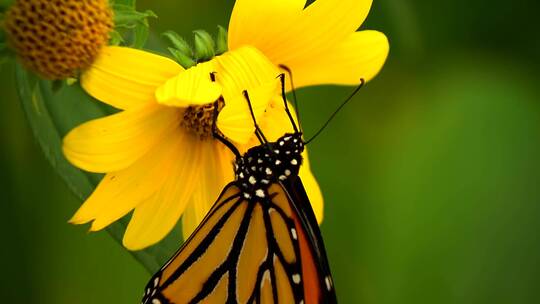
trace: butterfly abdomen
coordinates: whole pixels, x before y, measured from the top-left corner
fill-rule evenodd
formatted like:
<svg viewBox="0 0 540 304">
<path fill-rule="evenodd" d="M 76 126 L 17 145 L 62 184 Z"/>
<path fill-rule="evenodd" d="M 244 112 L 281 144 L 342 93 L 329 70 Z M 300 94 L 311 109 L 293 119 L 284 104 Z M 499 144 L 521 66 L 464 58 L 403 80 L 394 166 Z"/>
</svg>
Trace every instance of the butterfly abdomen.
<svg viewBox="0 0 540 304">
<path fill-rule="evenodd" d="M 304 144 L 301 137 L 301 133 L 295 133 L 293 134 L 286 134 L 280 138 L 275 142 L 255 147 L 249 150 L 241 157 L 236 160 L 235 165 L 236 182 L 238 186 L 242 191 L 243 195 L 246 199 L 257 198 L 266 198 L 268 195 L 268 187 L 273 183 L 297 176 L 302 162 L 302 158 L 301 154 L 304 149 Z"/>
</svg>

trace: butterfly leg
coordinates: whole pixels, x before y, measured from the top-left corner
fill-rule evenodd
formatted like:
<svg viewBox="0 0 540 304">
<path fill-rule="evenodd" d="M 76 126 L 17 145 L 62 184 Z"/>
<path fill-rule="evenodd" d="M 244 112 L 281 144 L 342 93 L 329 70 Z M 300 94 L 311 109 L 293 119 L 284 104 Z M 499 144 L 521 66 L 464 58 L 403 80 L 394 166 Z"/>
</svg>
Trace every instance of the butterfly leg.
<svg viewBox="0 0 540 304">
<path fill-rule="evenodd" d="M 219 107 L 219 103 L 224 101 L 222 97 L 220 97 L 220 99 L 214 103 L 213 119 L 212 126 L 212 133 L 213 137 L 221 142 L 230 149 L 237 158 L 241 158 L 241 155 L 237 148 L 234 145 L 234 144 L 227 139 L 218 131 L 217 126 L 217 118 L 219 113 L 218 109 Z"/>
</svg>

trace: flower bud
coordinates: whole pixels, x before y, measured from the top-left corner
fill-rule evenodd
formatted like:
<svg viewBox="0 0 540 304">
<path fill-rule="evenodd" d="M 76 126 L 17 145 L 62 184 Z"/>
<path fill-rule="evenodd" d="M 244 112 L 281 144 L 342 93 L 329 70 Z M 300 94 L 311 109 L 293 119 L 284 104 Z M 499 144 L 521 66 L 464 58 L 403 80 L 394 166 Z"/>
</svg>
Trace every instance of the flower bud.
<svg viewBox="0 0 540 304">
<path fill-rule="evenodd" d="M 195 47 L 195 56 L 198 62 L 207 61 L 211 59 L 215 56 L 215 43 L 210 34 L 203 30 L 194 31 L 195 37 L 194 41 Z"/>
<path fill-rule="evenodd" d="M 218 26 L 218 32 L 216 40 L 216 55 L 220 55 L 228 51 L 228 34 L 226 29 L 221 26 Z"/>
</svg>

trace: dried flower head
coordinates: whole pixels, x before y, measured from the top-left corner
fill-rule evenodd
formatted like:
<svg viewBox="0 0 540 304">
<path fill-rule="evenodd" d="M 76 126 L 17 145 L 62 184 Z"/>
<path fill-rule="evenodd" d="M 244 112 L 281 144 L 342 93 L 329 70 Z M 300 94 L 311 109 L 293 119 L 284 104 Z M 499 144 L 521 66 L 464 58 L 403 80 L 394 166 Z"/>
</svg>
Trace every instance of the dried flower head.
<svg viewBox="0 0 540 304">
<path fill-rule="evenodd" d="M 16 0 L 12 7 L 6 12 L 5 27 L 9 44 L 14 49 L 24 65 L 46 79 L 62 79 L 76 76 L 80 70 L 87 68 L 97 56 L 100 49 L 108 42 L 109 34 L 113 27 L 113 13 L 107 0 Z"/>
</svg>

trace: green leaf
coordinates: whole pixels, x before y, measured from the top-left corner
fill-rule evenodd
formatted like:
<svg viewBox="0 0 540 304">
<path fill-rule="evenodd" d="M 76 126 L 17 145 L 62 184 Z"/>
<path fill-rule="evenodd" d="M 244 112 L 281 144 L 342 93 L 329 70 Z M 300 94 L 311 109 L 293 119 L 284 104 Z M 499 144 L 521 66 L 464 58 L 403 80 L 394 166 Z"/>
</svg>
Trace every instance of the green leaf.
<svg viewBox="0 0 540 304">
<path fill-rule="evenodd" d="M 113 6 L 117 4 L 122 5 L 130 6 L 132 7 L 136 7 L 136 0 L 113 0 L 115 1 L 111 1 L 111 2 Z"/>
<path fill-rule="evenodd" d="M 147 18 L 157 18 L 157 15 L 153 11 L 149 10 L 142 12 L 136 11 L 134 7 L 126 5 L 115 4 L 113 7 L 115 13 L 114 20 L 116 28 L 134 28 L 138 24 L 147 20 Z"/>
<path fill-rule="evenodd" d="M 121 34 L 117 31 L 114 31 L 110 32 L 110 42 L 109 40 L 110 45 L 118 46 L 119 45 L 122 43 L 126 42 L 125 41 Z"/>
<path fill-rule="evenodd" d="M 187 42 L 180 36 L 175 32 L 170 30 L 163 33 L 162 32 L 162 36 L 166 38 L 171 43 L 174 48 L 181 52 L 185 55 L 189 57 L 193 57 L 193 52 L 191 48 Z"/>
<path fill-rule="evenodd" d="M 193 51 L 189 44 L 180 36 L 175 32 L 170 30 L 163 33 L 162 32 L 162 36 L 168 40 L 172 46 L 168 48 L 169 51 L 180 65 L 186 69 L 187 69 L 196 65 L 196 61 L 193 58 Z"/>
<path fill-rule="evenodd" d="M 218 26 L 218 32 L 216 40 L 216 55 L 220 55 L 223 54 L 228 51 L 228 35 L 227 31 L 224 27 L 220 26 Z"/>
<path fill-rule="evenodd" d="M 130 5 L 115 3 L 113 6 L 115 13 L 115 30 L 111 36 L 111 44 L 118 45 L 125 42 L 125 39 L 119 31 L 123 29 L 122 33 L 126 34 L 129 38 L 130 43 L 126 43 L 129 45 L 136 48 L 143 48 L 149 36 L 149 25 L 148 18 L 157 18 L 157 15 L 153 12 L 149 10 L 142 12 L 137 12 L 134 6 Z"/>
<path fill-rule="evenodd" d="M 86 173 L 72 166 L 65 158 L 62 152 L 62 139 L 71 129 L 84 122 L 111 114 L 114 110 L 94 100 L 83 91 L 78 83 L 70 85 L 64 85 L 56 91 L 52 90 L 51 82 L 40 79 L 25 70 L 18 64 L 16 70 L 17 87 L 21 102 L 34 135 L 49 162 L 80 201 L 82 203 L 92 192 L 101 178 L 100 175 Z M 144 250 L 131 253 L 142 265 L 152 273 L 158 270 L 169 257 L 173 255 L 182 241 L 180 229 L 176 229 L 169 236 L 158 244 Z M 112 225 L 107 230 L 120 244 L 130 217 L 126 217 Z"/>
<path fill-rule="evenodd" d="M 134 30 L 132 47 L 140 49 L 144 47 L 148 39 L 150 31 L 149 32 L 149 27 L 147 22 L 140 22 L 135 28 Z"/>
<path fill-rule="evenodd" d="M 195 56 L 199 62 L 203 61 L 207 61 L 211 59 L 215 56 L 215 43 L 210 34 L 203 30 L 194 30 L 195 39 L 194 37 L 195 47 Z"/>
<path fill-rule="evenodd" d="M 192 58 L 187 56 L 183 53 L 174 48 L 168 48 L 169 52 L 173 55 L 175 59 L 184 69 L 188 69 L 196 65 L 196 63 Z"/>
</svg>

